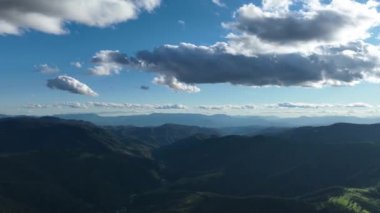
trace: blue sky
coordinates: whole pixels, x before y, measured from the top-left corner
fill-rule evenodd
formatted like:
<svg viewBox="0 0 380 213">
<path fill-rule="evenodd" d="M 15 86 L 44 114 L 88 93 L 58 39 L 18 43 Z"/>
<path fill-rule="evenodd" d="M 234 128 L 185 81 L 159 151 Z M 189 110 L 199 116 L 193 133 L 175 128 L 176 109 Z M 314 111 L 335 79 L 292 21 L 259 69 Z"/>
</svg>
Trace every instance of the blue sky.
<svg viewBox="0 0 380 213">
<path fill-rule="evenodd" d="M 139 8 L 135 18 L 107 23 L 102 26 L 92 26 L 91 22 L 73 18 L 67 15 L 62 17 L 63 33 L 54 32 L 15 22 L 6 14 L 6 9 L 0 10 L 0 45 L 3 51 L 0 52 L 0 99 L 0 113 L 9 114 L 48 114 L 93 112 L 125 114 L 161 112 L 190 112 L 214 114 L 221 113 L 234 114 L 294 116 L 303 115 L 324 115 L 337 114 L 365 116 L 378 115 L 380 84 L 372 82 L 378 80 L 376 73 L 379 69 L 377 61 L 365 66 L 366 70 L 348 72 L 376 74 L 370 78 L 356 77 L 345 76 L 339 79 L 336 73 L 328 80 L 345 84 L 358 83 L 353 86 L 339 86 L 326 84 L 310 87 L 313 80 L 293 79 L 282 77 L 265 76 L 261 79 L 244 80 L 248 78 L 256 78 L 256 74 L 250 74 L 230 81 L 227 77 L 216 80 L 208 78 L 188 77 L 208 72 L 206 58 L 201 71 L 183 75 L 181 69 L 191 71 L 190 67 L 182 67 L 177 70 L 167 70 L 169 65 L 155 64 L 147 68 L 143 68 L 128 61 L 124 64 L 102 60 L 99 64 L 93 63 L 92 58 L 102 50 L 118 51 L 129 58 L 147 60 L 138 56 L 139 51 L 147 51 L 154 62 L 163 56 L 153 50 L 162 46 L 163 51 L 169 50 L 162 45 L 170 44 L 176 46 L 177 54 L 184 54 L 191 50 L 196 54 L 201 45 L 215 52 L 212 46 L 219 42 L 227 42 L 224 54 L 239 55 L 250 58 L 259 58 L 263 55 L 280 56 L 287 54 L 311 55 L 310 50 L 304 47 L 312 46 L 312 51 L 330 45 L 341 46 L 360 41 L 376 49 L 379 45 L 377 21 L 370 22 L 370 27 L 361 30 L 372 35 L 365 37 L 355 37 L 343 44 L 334 42 L 342 35 L 331 35 L 324 44 L 320 38 L 300 41 L 289 38 L 279 41 L 281 36 L 273 36 L 277 41 L 269 40 L 271 29 L 264 36 L 255 31 L 246 31 L 246 26 L 239 28 L 241 24 L 255 24 L 248 13 L 253 10 L 240 11 L 245 5 L 249 9 L 259 8 L 259 12 L 282 13 L 285 21 L 291 12 L 307 10 L 291 1 L 286 13 L 283 8 L 265 9 L 262 1 L 225 0 L 221 2 L 226 6 L 218 6 L 210 0 L 151 0 L 157 5 Z M 85 85 L 98 94 L 96 97 L 79 92 L 71 92 L 55 85 L 47 88 L 47 82 L 59 76 L 68 76 Z M 258 52 L 246 43 L 239 45 L 232 44 L 231 33 L 241 38 L 245 35 L 254 36 L 260 40 L 260 48 L 268 44 L 270 48 Z M 105 66 L 110 63 L 119 67 L 121 72 L 102 75 L 91 73 L 91 69 L 97 65 Z M 173 77 L 186 85 L 194 86 L 201 91 L 191 92 L 169 82 Z M 12 23 L 19 32 L 1 31 L 1 21 Z M 326 9 L 331 3 L 322 1 L 322 9 L 310 9 L 318 12 Z M 152 82 L 158 76 L 164 76 L 165 82 Z M 232 66 L 228 72 L 238 72 L 240 67 Z M 341 31 L 346 33 L 356 27 L 348 26 Z M 174 61 L 177 68 L 193 61 L 183 63 Z M 197 47 L 179 46 L 182 41 Z M 44 73 L 43 66 L 51 68 L 51 73 Z M 267 83 L 257 83 L 272 78 L 277 80 Z M 233 23 L 234 27 L 226 27 L 221 23 Z M 74 8 L 70 8 L 70 14 L 76 17 Z M 357 67 L 353 62 L 347 61 L 348 66 Z M 80 62 L 81 68 L 73 66 L 74 62 Z M 334 6 L 331 11 L 339 11 L 338 6 Z M 43 15 L 46 11 L 31 11 Z M 132 106 L 123 107 L 122 104 L 136 104 Z M 369 23 L 377 14 L 365 21 Z M 297 46 L 298 50 L 290 50 L 292 46 Z M 364 5 L 367 1 L 355 2 Z M 144 90 L 141 86 L 150 87 Z M 290 69 L 288 75 L 293 75 Z M 38 22 L 39 25 L 47 24 Z"/>
</svg>

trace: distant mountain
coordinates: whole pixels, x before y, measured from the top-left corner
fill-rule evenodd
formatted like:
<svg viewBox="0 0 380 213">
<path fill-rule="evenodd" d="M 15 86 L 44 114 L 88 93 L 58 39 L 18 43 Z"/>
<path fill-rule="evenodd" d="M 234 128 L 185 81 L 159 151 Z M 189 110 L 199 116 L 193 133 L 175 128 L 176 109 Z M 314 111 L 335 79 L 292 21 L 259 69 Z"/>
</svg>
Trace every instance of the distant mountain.
<svg viewBox="0 0 380 213">
<path fill-rule="evenodd" d="M 195 126 L 188 126 L 173 124 L 166 124 L 161 126 L 155 127 L 144 127 L 122 126 L 109 126 L 105 128 L 115 135 L 121 140 L 127 139 L 129 140 L 131 139 L 140 141 L 156 147 L 161 146 L 168 145 L 185 138 L 196 135 L 212 136 L 216 136 L 220 133 L 217 130 L 208 128 L 203 128 Z"/>
<path fill-rule="evenodd" d="M 69 121 L 54 118 L 9 118 L 0 120 L 0 212 L 46 212 L 113 212 L 125 205 L 130 195 L 158 187 L 161 183 L 157 172 L 158 168 L 154 162 L 135 152 L 131 152 L 135 147 L 129 147 L 119 141 L 105 130 L 87 122 Z"/>
<path fill-rule="evenodd" d="M 375 143 L 380 144 L 380 124 L 363 125 L 357 124 L 340 123 L 328 126 L 314 127 L 303 127 L 287 130 L 276 135 L 277 136 L 283 139 L 290 140 L 295 142 L 316 143 Z"/>
<path fill-rule="evenodd" d="M 267 126 L 280 125 L 279 123 L 268 121 L 261 117 L 250 117 L 240 116 L 216 115 L 188 114 L 167 114 L 153 113 L 155 114 L 143 115 L 122 116 L 110 117 L 105 117 L 94 114 L 80 114 L 58 115 L 55 116 L 64 119 L 69 119 L 82 120 L 92 122 L 98 125 L 111 125 L 115 126 L 126 125 L 142 127 L 151 126 L 160 126 L 166 124 L 174 124 L 191 126 L 195 126 L 215 128 L 239 126 Z"/>
<path fill-rule="evenodd" d="M 311 126 L 329 125 L 340 122 L 363 124 L 367 124 L 380 123 L 380 118 L 362 118 L 346 116 L 307 117 L 289 118 L 284 118 L 269 116 L 232 116 L 220 114 L 214 115 L 192 114 L 169 114 L 153 113 L 155 114 L 143 115 L 119 116 L 111 117 L 101 116 L 94 114 L 70 114 L 56 115 L 58 118 L 80 120 L 88 121 L 101 126 L 136 126 L 140 127 L 155 126 L 160 126 L 168 123 L 173 124 L 192 126 L 196 126 L 212 128 L 235 128 L 234 132 L 240 133 L 242 132 L 250 134 L 252 133 L 246 131 L 247 127 L 251 128 L 254 132 L 264 127 L 288 127 Z"/>
</svg>

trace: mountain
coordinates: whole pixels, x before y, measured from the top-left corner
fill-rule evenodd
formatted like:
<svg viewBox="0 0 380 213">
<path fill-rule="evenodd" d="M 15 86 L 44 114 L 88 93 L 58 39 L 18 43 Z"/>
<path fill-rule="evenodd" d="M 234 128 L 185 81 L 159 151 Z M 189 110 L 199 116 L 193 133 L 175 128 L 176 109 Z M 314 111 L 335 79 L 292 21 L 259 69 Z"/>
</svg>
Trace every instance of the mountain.
<svg viewBox="0 0 380 213">
<path fill-rule="evenodd" d="M 339 123 L 332 125 L 328 126 L 314 127 L 303 127 L 287 130 L 276 135 L 278 137 L 296 142 L 317 143 L 364 143 L 376 143 L 380 144 L 380 124 L 363 125 L 357 124 Z"/>
<path fill-rule="evenodd" d="M 213 115 L 191 114 L 180 113 L 178 114 L 172 114 L 152 113 L 154 114 L 144 115 L 118 116 L 112 117 L 105 117 L 94 114 L 77 114 L 57 115 L 55 116 L 64 119 L 71 119 L 88 121 L 94 123 L 98 125 L 126 126 L 126 125 L 142 127 L 151 126 L 160 126 L 166 124 L 174 124 L 191 126 L 195 126 L 215 128 L 227 127 L 236 126 L 251 126 L 255 125 L 260 126 L 271 126 L 277 124 L 276 122 L 268 121 L 261 117 L 230 116 L 221 114 Z"/>
<path fill-rule="evenodd" d="M 121 140 L 127 139 L 131 141 L 131 139 L 140 141 L 143 143 L 147 143 L 155 147 L 163 146 L 171 144 L 177 141 L 191 136 L 198 135 L 211 136 L 215 136 L 219 134 L 218 130 L 208 128 L 204 128 L 195 126 L 188 126 L 173 124 L 166 124 L 161 126 L 155 127 L 144 127 L 122 126 L 109 126 L 105 128 L 115 135 Z"/>
<path fill-rule="evenodd" d="M 22 117 L 0 119 L 0 212 L 33 213 L 63 212 L 126 213 L 155 213 L 168 212 L 179 213 L 212 212 L 309 213 L 351 213 L 380 212 L 380 144 L 376 142 L 379 125 L 365 125 L 339 124 L 323 127 L 308 127 L 289 129 L 268 129 L 268 135 L 250 136 L 218 136 L 219 130 L 200 127 L 169 124 L 155 127 L 142 127 L 114 126 L 100 127 L 84 121 L 66 120 L 50 117 L 36 118 Z"/>
<path fill-rule="evenodd" d="M 229 137 L 203 139 L 192 138 L 158 149 L 155 154 L 157 158 L 161 160 L 164 165 L 162 173 L 163 177 L 172 183 L 169 190 L 192 191 L 201 191 L 238 196 L 261 195 L 279 197 L 293 197 L 336 185 L 351 187 L 366 187 L 376 184 L 380 179 L 380 145 L 369 143 L 338 144 L 316 143 L 296 143 L 274 138 L 261 136 L 253 137 L 227 136 Z"/>
<path fill-rule="evenodd" d="M 8 118 L 0 120 L 0 211 L 6 209 L 12 212 L 113 212 L 126 204 L 126 198 L 133 194 L 155 188 L 160 185 L 160 179 L 157 173 L 158 168 L 153 161 L 136 152 L 131 152 L 135 147 L 128 147 L 105 130 L 87 122 L 69 121 L 53 118 L 28 118 Z"/>
<path fill-rule="evenodd" d="M 56 115 L 58 118 L 80 120 L 88 121 L 101 126 L 136 126 L 140 127 L 155 126 L 160 126 L 168 123 L 173 124 L 192 126 L 196 126 L 212 128 L 231 128 L 230 131 L 247 134 L 252 135 L 252 133 L 245 130 L 249 129 L 254 131 L 253 133 L 259 129 L 271 127 L 289 127 L 312 126 L 319 126 L 345 122 L 346 123 L 367 124 L 380 123 L 380 118 L 363 118 L 347 116 L 334 116 L 312 117 L 283 118 L 270 116 L 232 116 L 221 114 L 212 115 L 194 114 L 189 114 L 183 113 L 175 114 L 153 113 L 155 114 L 142 115 L 120 116 L 100 116 L 96 114 L 68 114 Z"/>
</svg>

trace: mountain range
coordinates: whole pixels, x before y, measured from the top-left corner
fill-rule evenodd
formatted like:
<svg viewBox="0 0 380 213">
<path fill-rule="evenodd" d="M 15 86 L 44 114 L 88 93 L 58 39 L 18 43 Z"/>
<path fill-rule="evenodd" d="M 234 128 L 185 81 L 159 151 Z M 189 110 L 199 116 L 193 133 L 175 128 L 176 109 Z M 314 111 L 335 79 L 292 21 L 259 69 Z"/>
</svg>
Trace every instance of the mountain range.
<svg viewBox="0 0 380 213">
<path fill-rule="evenodd" d="M 265 131 L 255 136 L 224 135 L 212 128 L 168 124 L 156 127 L 110 126 L 101 127 L 85 121 L 67 120 L 51 117 L 34 118 L 26 117 L 0 118 L 0 212 L 47 212 L 130 212 L 141 213 L 181 212 L 185 213 L 206 212 L 219 212 L 302 213 L 306 212 L 325 213 L 380 212 L 380 189 L 378 185 L 380 178 L 380 125 L 364 125 L 341 123 L 328 126 L 291 128 L 273 131 Z"/>
<path fill-rule="evenodd" d="M 380 123 L 380 118 L 375 117 L 365 118 L 345 116 L 304 117 L 285 118 L 270 116 L 233 116 L 221 114 L 212 115 L 194 114 L 188 114 L 182 113 L 176 114 L 152 113 L 154 114 L 123 116 L 100 116 L 96 114 L 68 114 L 54 115 L 57 117 L 64 119 L 71 119 L 88 121 L 101 126 L 119 126 L 121 125 L 128 126 L 128 125 L 141 127 L 154 126 L 158 126 L 166 124 L 174 124 L 203 127 L 214 128 L 246 127 L 249 126 L 258 128 L 267 127 L 289 127 L 312 126 L 330 125 L 336 123 L 346 123 L 367 124 Z"/>
</svg>

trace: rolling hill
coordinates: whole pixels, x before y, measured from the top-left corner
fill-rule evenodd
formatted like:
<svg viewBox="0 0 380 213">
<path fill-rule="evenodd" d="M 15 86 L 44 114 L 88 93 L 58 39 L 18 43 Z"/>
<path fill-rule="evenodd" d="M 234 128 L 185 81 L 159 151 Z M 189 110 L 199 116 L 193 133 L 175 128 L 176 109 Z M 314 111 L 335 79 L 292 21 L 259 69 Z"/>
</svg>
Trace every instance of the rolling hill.
<svg viewBox="0 0 380 213">
<path fill-rule="evenodd" d="M 54 118 L 11 118 L 0 120 L 0 210 L 9 209 L 22 212 L 113 212 L 125 204 L 126 198 L 132 194 L 152 189 L 160 185 L 156 164 L 137 152 L 132 153 L 133 147 L 128 147 L 117 140 L 105 130 L 85 122 L 71 121 L 66 121 Z"/>
<path fill-rule="evenodd" d="M 0 119 L 0 212 L 32 213 L 65 212 L 87 212 L 104 213 L 112 212 L 152 213 L 171 212 L 175 213 L 216 212 L 305 213 L 353 213 L 380 212 L 380 194 L 377 185 L 380 180 L 380 145 L 377 141 L 379 125 L 363 125 L 339 124 L 323 127 L 307 127 L 291 129 L 259 136 L 218 136 L 214 129 L 177 125 L 166 125 L 155 127 L 100 127 L 84 121 L 66 120 L 50 117 L 37 118 L 21 117 Z"/>
</svg>

